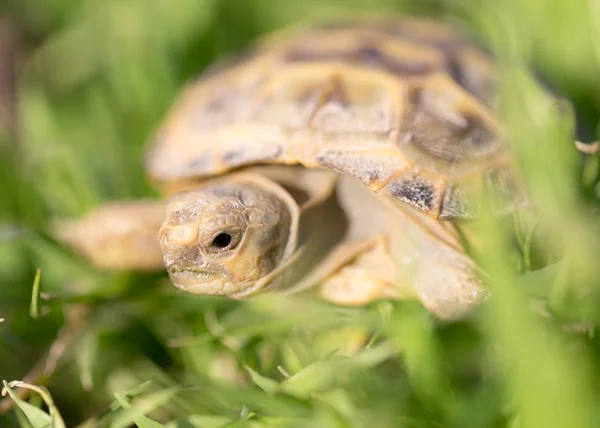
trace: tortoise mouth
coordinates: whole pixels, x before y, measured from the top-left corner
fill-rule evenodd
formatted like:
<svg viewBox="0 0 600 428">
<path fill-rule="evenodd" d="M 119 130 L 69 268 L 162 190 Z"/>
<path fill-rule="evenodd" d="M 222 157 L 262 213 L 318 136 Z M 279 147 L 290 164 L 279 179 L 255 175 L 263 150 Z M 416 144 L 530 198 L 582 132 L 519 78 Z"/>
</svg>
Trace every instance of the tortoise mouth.
<svg viewBox="0 0 600 428">
<path fill-rule="evenodd" d="M 188 289 L 195 286 L 196 284 L 209 282 L 219 278 L 221 276 L 214 272 L 209 270 L 190 267 L 191 268 L 171 267 L 168 270 L 169 276 L 174 285 L 183 290 L 188 291 Z"/>
<path fill-rule="evenodd" d="M 183 268 L 174 266 L 168 268 L 168 272 L 171 277 L 175 276 L 184 280 L 185 278 L 192 277 L 196 280 L 208 280 L 217 276 L 220 276 L 215 272 L 210 270 L 190 267 Z"/>
<path fill-rule="evenodd" d="M 240 292 L 240 286 L 236 283 L 216 272 L 211 270 L 192 268 L 185 268 L 173 267 L 168 269 L 170 280 L 178 288 L 188 293 L 199 295 L 222 295 L 229 296 Z"/>
</svg>

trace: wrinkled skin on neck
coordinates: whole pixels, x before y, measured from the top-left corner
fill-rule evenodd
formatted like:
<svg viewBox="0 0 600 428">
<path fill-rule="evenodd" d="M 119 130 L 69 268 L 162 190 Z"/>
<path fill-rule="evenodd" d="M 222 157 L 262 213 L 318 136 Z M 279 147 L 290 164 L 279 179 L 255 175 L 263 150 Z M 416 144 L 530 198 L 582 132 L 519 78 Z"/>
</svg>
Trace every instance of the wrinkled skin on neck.
<svg viewBox="0 0 600 428">
<path fill-rule="evenodd" d="M 298 217 L 298 206 L 285 190 L 270 180 L 252 175 L 242 175 L 221 181 L 198 190 L 187 191 L 174 195 L 167 204 L 165 220 L 159 232 L 159 240 L 165 264 L 172 281 L 177 287 L 194 294 L 212 294 L 236 297 L 251 293 L 263 287 L 270 273 L 288 259 L 295 249 Z"/>
</svg>

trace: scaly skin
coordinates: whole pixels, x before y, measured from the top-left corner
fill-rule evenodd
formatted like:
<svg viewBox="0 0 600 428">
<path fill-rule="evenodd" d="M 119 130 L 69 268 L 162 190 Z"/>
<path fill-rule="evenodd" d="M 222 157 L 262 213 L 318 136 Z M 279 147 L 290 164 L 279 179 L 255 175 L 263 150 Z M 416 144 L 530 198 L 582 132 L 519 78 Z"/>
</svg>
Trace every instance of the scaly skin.
<svg viewBox="0 0 600 428">
<path fill-rule="evenodd" d="M 167 205 L 167 216 L 159 232 L 159 242 L 163 253 L 165 266 L 173 283 L 178 287 L 193 294 L 211 294 L 235 296 L 243 295 L 262 287 L 260 281 L 290 257 L 289 248 L 293 250 L 298 216 L 298 207 L 292 198 L 277 184 L 254 175 L 241 174 L 223 183 L 217 183 L 199 190 L 191 190 L 174 195 Z"/>
</svg>

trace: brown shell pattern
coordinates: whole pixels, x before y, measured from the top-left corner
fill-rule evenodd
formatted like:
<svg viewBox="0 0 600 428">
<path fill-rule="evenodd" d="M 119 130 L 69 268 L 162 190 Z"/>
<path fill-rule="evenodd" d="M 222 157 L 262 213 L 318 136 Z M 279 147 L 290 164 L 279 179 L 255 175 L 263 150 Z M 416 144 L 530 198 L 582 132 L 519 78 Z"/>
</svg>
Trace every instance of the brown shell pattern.
<svg viewBox="0 0 600 428">
<path fill-rule="evenodd" d="M 259 44 L 252 54 L 218 66 L 217 71 L 208 71 L 187 87 L 160 128 L 148 154 L 147 167 L 151 178 L 164 182 L 216 175 L 244 166 L 263 163 L 300 164 L 313 168 L 325 167 L 356 178 L 376 192 L 442 219 L 474 216 L 479 209 L 474 196 L 483 190 L 494 190 L 502 196 L 498 210 L 510 209 L 519 199 L 507 151 L 499 136 L 500 130 L 492 112 L 494 101 L 494 65 L 489 57 L 450 28 L 434 22 L 407 18 L 387 21 L 339 23 L 302 30 Z"/>
</svg>

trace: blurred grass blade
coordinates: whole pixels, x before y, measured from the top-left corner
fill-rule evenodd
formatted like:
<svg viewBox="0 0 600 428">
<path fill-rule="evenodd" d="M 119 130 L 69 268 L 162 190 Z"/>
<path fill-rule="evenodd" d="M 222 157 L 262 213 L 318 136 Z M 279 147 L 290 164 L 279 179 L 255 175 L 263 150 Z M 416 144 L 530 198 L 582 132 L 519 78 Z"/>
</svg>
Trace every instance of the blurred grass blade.
<svg viewBox="0 0 600 428">
<path fill-rule="evenodd" d="M 309 365 L 282 383 L 282 389 L 289 393 L 300 397 L 304 397 L 316 392 L 326 389 L 332 385 L 336 376 L 347 366 L 348 358 L 336 356 L 333 352 L 331 354 Z"/>
<path fill-rule="evenodd" d="M 244 365 L 245 370 L 249 373 L 251 377 L 253 382 L 258 386 L 266 393 L 270 395 L 274 394 L 278 390 L 279 386 L 278 382 L 274 380 L 261 375 L 246 365 Z"/>
<path fill-rule="evenodd" d="M 92 330 L 85 333 L 76 346 L 74 354 L 75 363 L 76 363 L 79 370 L 79 376 L 82 387 L 87 391 L 91 391 L 94 385 L 93 370 L 98 353 L 98 332 L 92 329 Z"/>
<path fill-rule="evenodd" d="M 132 416 L 132 419 L 135 423 L 138 428 L 165 428 L 165 426 L 155 421 L 154 421 L 143 415 L 136 416 Z M 131 408 L 131 405 L 120 396 L 119 394 L 115 393 L 116 398 L 123 408 Z"/>
<path fill-rule="evenodd" d="M 140 401 L 134 405 L 130 404 L 123 396 L 117 393 L 114 394 L 119 404 L 125 411 L 118 413 L 109 428 L 127 428 L 133 421 L 139 428 L 157 428 L 165 426 L 152 420 L 145 415 L 157 409 L 167 403 L 177 392 L 177 388 L 169 388 L 144 397 L 140 397 Z"/>
<path fill-rule="evenodd" d="M 36 272 L 33 285 L 31 302 L 30 307 L 30 314 L 33 319 L 38 319 L 40 315 L 40 292 L 41 274 L 41 270 L 39 267 Z"/>
<path fill-rule="evenodd" d="M 533 222 L 530 226 L 525 237 L 525 240 L 523 244 L 523 251 L 524 263 L 526 271 L 531 271 L 531 264 L 532 246 L 534 235 L 536 228 L 542 217 L 542 213 L 535 218 Z"/>
<path fill-rule="evenodd" d="M 127 402 L 131 401 L 135 398 L 141 395 L 148 390 L 149 387 L 153 385 L 151 381 L 146 381 L 133 389 L 121 395 L 121 399 Z M 119 399 L 113 401 L 107 409 L 98 416 L 98 420 L 110 414 L 115 412 L 123 407 Z"/>
<path fill-rule="evenodd" d="M 187 418 L 190 423 L 195 427 L 210 428 L 221 428 L 232 422 L 231 418 L 222 416 L 208 415 L 193 415 Z"/>
<path fill-rule="evenodd" d="M 4 387 L 2 391 L 2 395 L 9 394 L 16 404 L 23 412 L 33 427 L 34 428 L 67 428 L 47 389 L 19 381 L 12 381 L 8 383 L 3 381 Z M 30 389 L 40 394 L 49 410 L 50 415 L 40 409 L 20 399 L 16 393 L 10 388 L 17 387 Z"/>
</svg>

